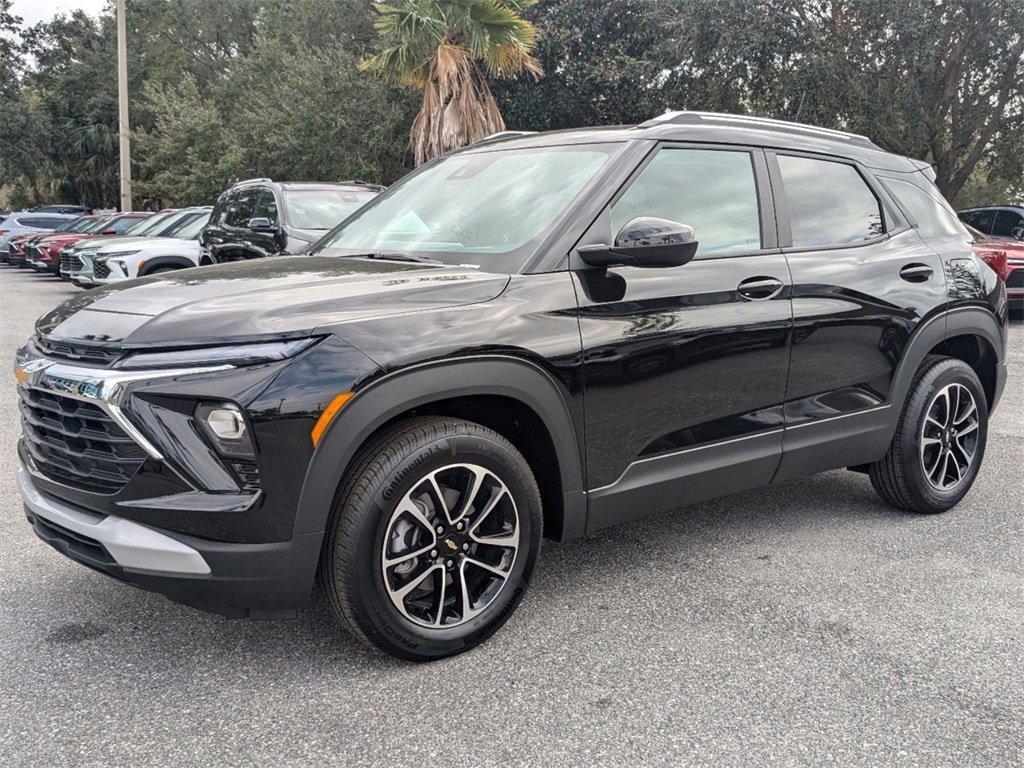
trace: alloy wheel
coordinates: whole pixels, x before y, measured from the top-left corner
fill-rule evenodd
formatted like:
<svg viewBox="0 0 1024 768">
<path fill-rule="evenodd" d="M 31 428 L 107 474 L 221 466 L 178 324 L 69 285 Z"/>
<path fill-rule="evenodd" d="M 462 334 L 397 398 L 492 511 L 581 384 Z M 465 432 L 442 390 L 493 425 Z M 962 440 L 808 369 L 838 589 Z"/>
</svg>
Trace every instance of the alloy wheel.
<svg viewBox="0 0 1024 768">
<path fill-rule="evenodd" d="M 519 550 L 520 527 L 518 509 L 506 485 L 494 472 L 479 465 L 460 463 L 433 470 L 418 480 L 395 507 L 387 526 L 381 557 L 381 571 L 386 589 L 393 604 L 404 617 L 423 627 L 446 629 L 461 625 L 478 615 L 494 601 L 509 579 Z"/>
<path fill-rule="evenodd" d="M 960 383 L 953 383 L 942 388 L 931 401 L 921 428 L 919 444 L 921 466 L 929 483 L 938 490 L 948 492 L 959 486 L 969 474 L 977 451 L 979 431 L 979 418 L 977 405 L 972 391 Z"/>
</svg>

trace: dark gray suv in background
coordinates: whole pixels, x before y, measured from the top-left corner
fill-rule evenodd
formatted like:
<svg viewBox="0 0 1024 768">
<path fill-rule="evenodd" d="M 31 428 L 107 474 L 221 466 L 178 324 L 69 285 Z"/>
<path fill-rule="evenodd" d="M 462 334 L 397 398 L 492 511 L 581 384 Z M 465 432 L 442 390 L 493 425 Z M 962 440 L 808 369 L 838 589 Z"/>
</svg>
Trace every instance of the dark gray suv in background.
<svg viewBox="0 0 1024 768">
<path fill-rule="evenodd" d="M 380 192 L 382 187 L 361 182 L 324 183 L 316 182 L 275 182 L 268 178 L 258 178 L 237 183 L 220 195 L 215 206 L 209 223 L 200 235 L 200 243 L 204 250 L 203 263 L 215 263 L 279 255 L 304 253 L 319 239 Z"/>
</svg>

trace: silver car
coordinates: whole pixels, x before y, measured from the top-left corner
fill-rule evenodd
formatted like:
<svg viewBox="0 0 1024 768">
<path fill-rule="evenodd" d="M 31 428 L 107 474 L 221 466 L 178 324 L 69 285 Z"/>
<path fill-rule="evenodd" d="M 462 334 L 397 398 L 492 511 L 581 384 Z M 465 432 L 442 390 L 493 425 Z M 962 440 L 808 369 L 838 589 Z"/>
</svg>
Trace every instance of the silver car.
<svg viewBox="0 0 1024 768">
<path fill-rule="evenodd" d="M 33 235 L 52 231 L 64 223 L 81 217 L 81 214 L 68 214 L 23 211 L 10 213 L 0 224 L 0 259 L 5 261 L 9 251 L 9 240 L 14 236 L 26 234 Z"/>
</svg>

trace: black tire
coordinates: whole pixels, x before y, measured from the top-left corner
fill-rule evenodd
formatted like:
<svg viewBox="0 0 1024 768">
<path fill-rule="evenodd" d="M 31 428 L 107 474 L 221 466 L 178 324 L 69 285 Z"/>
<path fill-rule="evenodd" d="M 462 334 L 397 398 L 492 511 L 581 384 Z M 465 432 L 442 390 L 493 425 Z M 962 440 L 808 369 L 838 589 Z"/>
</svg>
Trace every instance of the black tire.
<svg viewBox="0 0 1024 768">
<path fill-rule="evenodd" d="M 147 271 L 138 277 L 146 277 L 169 272 L 178 271 L 181 267 L 167 266 L 159 266 Z"/>
<path fill-rule="evenodd" d="M 416 417 L 386 429 L 363 450 L 343 480 L 325 536 L 319 573 L 331 611 L 359 638 L 376 649 L 408 661 L 430 661 L 462 653 L 483 642 L 504 624 L 524 595 L 540 548 L 542 525 L 541 497 L 529 466 L 513 445 L 500 434 L 473 422 L 444 417 Z M 398 609 L 385 583 L 385 539 L 401 501 L 423 485 L 432 472 L 461 462 L 483 468 L 503 482 L 514 505 L 518 542 L 507 577 L 479 613 L 452 627 L 424 627 Z M 455 574 L 439 571 L 442 585 Z M 430 558 L 425 566 L 439 568 L 437 559 Z M 439 600 L 439 615 L 444 615 L 443 601 Z M 438 542 L 444 537 L 429 533 Z"/>
<path fill-rule="evenodd" d="M 983 459 L 987 437 L 988 413 L 987 402 L 983 387 L 974 370 L 959 359 L 929 356 L 919 369 L 909 391 L 893 440 L 885 457 L 869 466 L 869 475 L 873 486 L 881 498 L 894 507 L 905 511 L 928 514 L 943 512 L 953 507 L 967 494 L 976 478 Z M 955 485 L 944 491 L 929 482 L 921 453 L 922 429 L 929 409 L 940 392 L 949 385 L 960 385 L 971 391 L 977 411 L 977 439 L 969 468 Z"/>
</svg>

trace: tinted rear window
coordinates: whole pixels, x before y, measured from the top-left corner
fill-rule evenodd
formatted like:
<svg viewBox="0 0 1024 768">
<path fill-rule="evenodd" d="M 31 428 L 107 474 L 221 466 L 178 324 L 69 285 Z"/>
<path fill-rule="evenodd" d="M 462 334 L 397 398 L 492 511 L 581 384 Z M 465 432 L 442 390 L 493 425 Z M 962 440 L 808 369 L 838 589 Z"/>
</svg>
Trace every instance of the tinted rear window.
<svg viewBox="0 0 1024 768">
<path fill-rule="evenodd" d="M 803 157 L 779 155 L 778 160 L 787 199 L 789 203 L 793 243 L 793 247 L 813 247 L 851 245 L 878 237 L 885 233 L 880 203 L 855 167 L 846 163 Z"/>
</svg>

